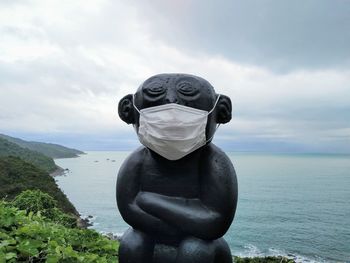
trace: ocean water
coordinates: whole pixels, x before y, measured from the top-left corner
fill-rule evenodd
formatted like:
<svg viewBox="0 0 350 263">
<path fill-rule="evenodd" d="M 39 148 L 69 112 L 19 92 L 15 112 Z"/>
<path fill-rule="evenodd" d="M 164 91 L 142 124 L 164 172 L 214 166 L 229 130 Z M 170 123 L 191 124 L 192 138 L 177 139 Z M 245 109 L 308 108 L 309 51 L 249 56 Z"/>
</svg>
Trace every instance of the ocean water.
<svg viewBox="0 0 350 263">
<path fill-rule="evenodd" d="M 300 262 L 350 262 L 350 156 L 342 155 L 302 155 L 278 154 L 228 153 L 236 169 L 239 187 L 239 199 L 235 219 L 225 237 L 234 255 L 246 256 L 287 255 L 294 257 Z M 92 215 L 94 224 L 92 228 L 102 232 L 123 233 L 128 227 L 119 214 L 115 199 L 115 186 L 118 169 L 123 161 L 128 156 L 129 152 L 90 152 L 77 158 L 55 160 L 58 165 L 69 170 L 65 176 L 56 177 L 58 184 L 82 215 Z"/>
</svg>

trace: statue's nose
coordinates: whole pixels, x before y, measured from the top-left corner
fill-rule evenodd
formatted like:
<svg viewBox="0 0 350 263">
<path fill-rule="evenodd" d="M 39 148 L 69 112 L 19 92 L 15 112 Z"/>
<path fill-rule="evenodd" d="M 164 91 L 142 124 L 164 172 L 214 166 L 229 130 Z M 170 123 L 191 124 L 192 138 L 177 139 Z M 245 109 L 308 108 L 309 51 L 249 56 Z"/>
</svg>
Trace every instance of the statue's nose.
<svg viewBox="0 0 350 263">
<path fill-rule="evenodd" d="M 166 97 L 165 102 L 168 103 L 178 103 L 177 97 L 173 94 L 168 94 Z"/>
</svg>

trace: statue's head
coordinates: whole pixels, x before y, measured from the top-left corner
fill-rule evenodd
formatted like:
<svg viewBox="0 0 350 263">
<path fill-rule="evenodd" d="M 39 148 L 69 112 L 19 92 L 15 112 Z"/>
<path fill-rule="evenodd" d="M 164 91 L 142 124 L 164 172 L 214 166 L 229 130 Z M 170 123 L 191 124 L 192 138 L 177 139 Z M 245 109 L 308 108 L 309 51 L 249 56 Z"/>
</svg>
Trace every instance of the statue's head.
<svg viewBox="0 0 350 263">
<path fill-rule="evenodd" d="M 176 104 L 200 110 L 208 113 L 205 125 L 206 144 L 210 142 L 216 130 L 217 124 L 223 124 L 229 122 L 231 118 L 232 107 L 230 98 L 222 94 L 217 94 L 211 84 L 204 79 L 193 75 L 185 74 L 160 74 L 151 77 L 142 83 L 135 94 L 129 94 L 123 97 L 119 103 L 118 112 L 121 119 L 128 124 L 133 124 L 138 132 L 140 125 L 140 112 L 149 111 L 148 108 L 159 109 L 155 106 L 170 104 Z M 181 121 L 177 123 L 173 123 L 173 125 L 187 125 Z M 187 115 L 183 115 L 185 119 Z M 179 108 L 184 110 L 184 107 Z"/>
</svg>

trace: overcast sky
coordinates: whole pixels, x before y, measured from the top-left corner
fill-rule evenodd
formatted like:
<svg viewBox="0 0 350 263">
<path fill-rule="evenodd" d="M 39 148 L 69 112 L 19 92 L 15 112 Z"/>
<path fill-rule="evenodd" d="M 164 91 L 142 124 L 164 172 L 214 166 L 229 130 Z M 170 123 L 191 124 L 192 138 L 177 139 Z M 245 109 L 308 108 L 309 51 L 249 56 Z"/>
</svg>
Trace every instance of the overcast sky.
<svg viewBox="0 0 350 263">
<path fill-rule="evenodd" d="M 326 152 L 350 153 L 350 0 L 303 0 L 297 1 L 265 0 L 217 1 L 201 0 L 109 1 L 105 0 L 83 1 L 50 1 L 0 0 L 0 133 L 21 137 L 27 139 L 60 143 L 85 150 L 125 150 L 135 148 L 139 143 L 132 127 L 120 121 L 117 114 L 117 103 L 122 96 L 135 91 L 142 81 L 154 74 L 168 72 L 180 72 L 198 75 L 208 80 L 215 88 L 217 92 L 230 96 L 233 102 L 233 120 L 228 124 L 220 126 L 214 141 L 228 151 Z"/>
</svg>

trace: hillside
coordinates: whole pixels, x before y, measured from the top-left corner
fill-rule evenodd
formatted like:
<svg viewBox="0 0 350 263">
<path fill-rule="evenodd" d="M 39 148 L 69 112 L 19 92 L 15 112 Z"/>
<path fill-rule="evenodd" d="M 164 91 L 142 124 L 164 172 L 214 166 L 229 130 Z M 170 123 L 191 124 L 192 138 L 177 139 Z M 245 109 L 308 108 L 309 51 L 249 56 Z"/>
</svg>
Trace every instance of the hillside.
<svg viewBox="0 0 350 263">
<path fill-rule="evenodd" d="M 7 140 L 20 146 L 28 149 L 34 151 L 41 153 L 49 157 L 54 158 L 69 158 L 76 157 L 80 154 L 83 154 L 84 152 L 59 145 L 55 144 L 38 142 L 27 141 L 17 138 L 2 134 L 0 134 L 0 138 L 6 139 Z"/>
<path fill-rule="evenodd" d="M 22 191 L 30 189 L 38 189 L 52 196 L 57 200 L 59 208 L 61 208 L 64 212 L 78 215 L 78 213 L 63 192 L 57 186 L 54 179 L 46 172 L 30 163 L 24 161 L 17 157 L 10 156 L 8 157 L 0 157 L 0 199 L 4 198 L 11 200 Z"/>
<path fill-rule="evenodd" d="M 49 173 L 55 171 L 57 168 L 52 158 L 48 157 L 41 153 L 24 148 L 20 147 L 20 146 L 5 139 L 1 138 L 0 139 L 0 157 L 11 156 L 15 156 L 20 158 L 27 162 L 32 164 L 36 166 Z"/>
<path fill-rule="evenodd" d="M 111 263 L 118 263 L 117 254 L 119 243 L 116 241 L 110 240 L 93 230 L 87 229 L 81 229 L 73 227 L 67 227 L 56 221 L 56 217 L 43 217 L 36 213 L 20 210 L 11 203 L 0 200 L 0 263 L 7 263 L 31 262 L 42 263 L 46 262 L 55 263 L 62 262 Z"/>
</svg>

